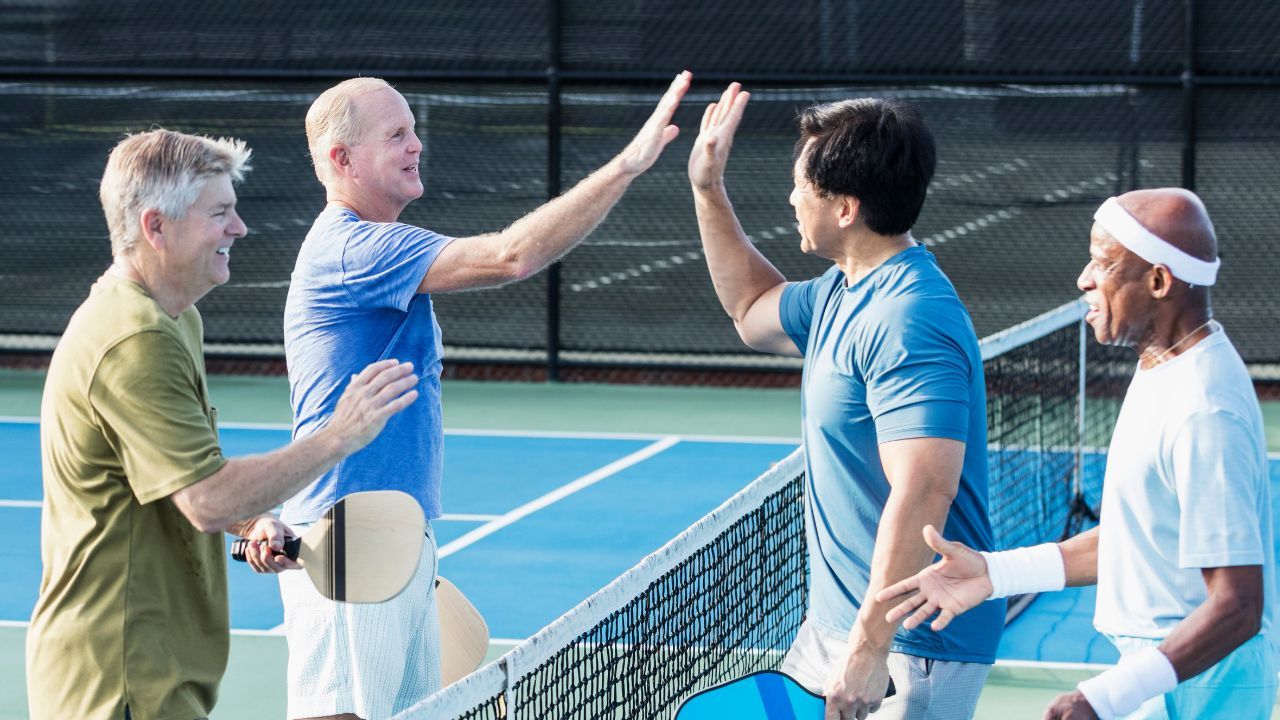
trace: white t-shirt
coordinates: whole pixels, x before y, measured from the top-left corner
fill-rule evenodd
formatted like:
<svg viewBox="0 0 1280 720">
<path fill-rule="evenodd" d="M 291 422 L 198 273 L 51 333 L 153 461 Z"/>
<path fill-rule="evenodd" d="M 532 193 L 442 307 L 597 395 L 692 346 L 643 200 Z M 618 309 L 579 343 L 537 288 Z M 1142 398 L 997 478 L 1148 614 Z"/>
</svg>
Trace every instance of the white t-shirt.
<svg viewBox="0 0 1280 720">
<path fill-rule="evenodd" d="M 1163 639 L 1174 626 L 1208 598 L 1200 568 L 1252 565 L 1263 566 L 1265 599 L 1261 633 L 1268 634 L 1275 606 L 1273 538 L 1266 450 L 1261 412 L 1247 369 L 1223 331 L 1209 336 L 1176 358 L 1148 370 L 1138 369 L 1125 397 L 1109 449 L 1101 510 L 1095 626 L 1104 634 Z"/>
</svg>

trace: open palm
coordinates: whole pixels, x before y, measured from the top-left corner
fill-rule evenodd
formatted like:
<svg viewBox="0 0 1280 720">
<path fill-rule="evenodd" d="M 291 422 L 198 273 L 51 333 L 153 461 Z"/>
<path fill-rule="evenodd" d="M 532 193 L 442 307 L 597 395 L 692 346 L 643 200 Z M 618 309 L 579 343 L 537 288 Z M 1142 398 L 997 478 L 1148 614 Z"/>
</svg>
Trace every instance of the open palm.
<svg viewBox="0 0 1280 720">
<path fill-rule="evenodd" d="M 943 558 L 914 575 L 880 591 L 875 598 L 880 602 L 902 601 L 886 613 L 886 620 L 894 624 L 905 617 L 904 628 L 911 630 L 935 614 L 939 616 L 929 626 L 935 631 L 942 631 L 954 617 L 984 602 L 993 593 L 985 559 L 980 554 L 961 543 L 944 540 L 932 525 L 923 529 L 925 540 Z"/>
<path fill-rule="evenodd" d="M 735 134 L 750 96 L 747 92 L 742 91 L 740 83 L 732 83 L 724 92 L 719 102 L 710 104 L 705 111 L 697 138 L 690 156 L 688 171 L 691 182 L 695 189 L 704 190 L 723 184 L 724 172 Z"/>
</svg>

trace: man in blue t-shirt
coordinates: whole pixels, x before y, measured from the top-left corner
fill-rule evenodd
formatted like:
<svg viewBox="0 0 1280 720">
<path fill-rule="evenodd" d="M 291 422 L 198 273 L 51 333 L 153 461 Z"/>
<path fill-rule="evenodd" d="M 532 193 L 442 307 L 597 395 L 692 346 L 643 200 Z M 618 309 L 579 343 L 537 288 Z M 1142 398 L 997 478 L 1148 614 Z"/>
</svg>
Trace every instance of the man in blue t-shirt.
<svg viewBox="0 0 1280 720">
<path fill-rule="evenodd" d="M 888 606 L 873 600 L 879 590 L 926 567 L 935 555 L 920 535 L 924 526 L 937 523 L 972 546 L 991 549 L 992 535 L 987 513 L 985 385 L 976 337 L 966 310 L 930 252 L 910 237 L 937 162 L 933 138 L 915 108 L 896 100 L 860 99 L 813 107 L 803 112 L 791 203 L 795 209 L 802 250 L 835 263 L 821 277 L 791 284 L 752 245 L 738 223 L 724 188 L 724 170 L 733 138 L 750 96 L 735 83 L 708 109 L 688 165 L 701 235 L 716 293 L 745 343 L 760 351 L 805 357 L 802 397 L 803 440 L 806 459 L 807 538 L 810 560 L 810 602 L 806 619 L 782 667 L 812 690 L 827 695 L 827 717 L 932 718 L 951 720 L 972 715 L 1005 621 L 1003 601 L 989 601 L 936 634 L 927 627 L 904 632 L 884 619 Z M 898 694 L 883 699 L 891 677 Z"/>
<path fill-rule="evenodd" d="M 422 145 L 415 132 L 415 117 L 404 97 L 381 79 L 359 78 L 342 82 L 319 96 L 306 115 L 307 140 L 317 174 L 326 190 L 327 202 L 301 247 L 285 306 L 285 340 L 296 438 L 306 437 L 327 425 L 346 379 L 373 360 L 391 357 L 413 362 L 420 372 L 419 401 L 391 421 L 380 438 L 319 478 L 284 506 L 283 520 L 296 527 L 313 523 L 341 497 L 357 491 L 395 489 L 417 497 L 429 521 L 439 516 L 442 443 L 440 384 L 442 345 L 429 294 L 495 286 L 529 277 L 577 245 L 607 214 L 636 176 L 648 169 L 679 131 L 670 121 L 691 80 L 687 71 L 678 75 L 636 138 L 614 159 L 573 188 L 498 233 L 455 239 L 397 222 L 400 213 L 425 191 L 419 174 Z M 369 605 L 334 603 L 323 599 L 299 572 L 280 576 L 290 660 L 288 717 L 386 717 L 419 701 L 439 687 L 438 633 L 434 594 L 435 544 L 428 538 L 419 571 L 410 585 L 391 602 Z"/>
</svg>

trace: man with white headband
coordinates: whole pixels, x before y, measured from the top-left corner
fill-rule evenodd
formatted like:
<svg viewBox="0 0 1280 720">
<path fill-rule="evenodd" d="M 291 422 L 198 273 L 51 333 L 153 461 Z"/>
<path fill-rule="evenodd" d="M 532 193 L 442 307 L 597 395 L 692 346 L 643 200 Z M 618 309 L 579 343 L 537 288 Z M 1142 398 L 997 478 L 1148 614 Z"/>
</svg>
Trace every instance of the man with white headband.
<svg viewBox="0 0 1280 720">
<path fill-rule="evenodd" d="M 1208 287 L 1214 284 L 1219 264 L 1213 227 L 1198 196 L 1181 189 L 1138 190 L 1106 201 L 1096 214 L 1090 241 L 1090 261 L 1077 281 L 1090 307 L 1086 319 L 1101 344 L 1129 346 L 1139 352 L 1139 366 L 1124 400 L 1109 450 L 1099 527 L 1062 542 L 995 553 L 978 553 L 925 527 L 925 539 L 943 558 L 918 574 L 880 592 L 878 601 L 902 600 L 885 617 L 913 628 L 937 613 L 931 627 L 941 630 L 957 615 L 989 598 L 1097 583 L 1095 626 L 1121 650 L 1120 663 L 1054 700 L 1045 718 L 1270 718 L 1278 684 L 1272 645 L 1275 601 L 1272 523 L 1261 410 L 1245 365 L 1212 315 Z"/>
</svg>

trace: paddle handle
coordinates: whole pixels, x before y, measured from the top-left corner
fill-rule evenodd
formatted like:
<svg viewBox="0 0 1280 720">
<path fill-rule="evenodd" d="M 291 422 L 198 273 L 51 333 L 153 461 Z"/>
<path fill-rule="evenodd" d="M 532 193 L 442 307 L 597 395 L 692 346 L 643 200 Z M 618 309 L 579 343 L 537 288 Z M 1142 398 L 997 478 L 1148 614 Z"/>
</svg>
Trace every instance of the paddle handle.
<svg viewBox="0 0 1280 720">
<path fill-rule="evenodd" d="M 232 542 L 230 553 L 233 560 L 242 562 L 246 562 L 246 551 L 253 541 L 242 538 Z M 296 561 L 298 557 L 301 545 L 301 538 L 294 538 L 286 540 L 283 550 L 276 554 L 282 554 Z"/>
</svg>

